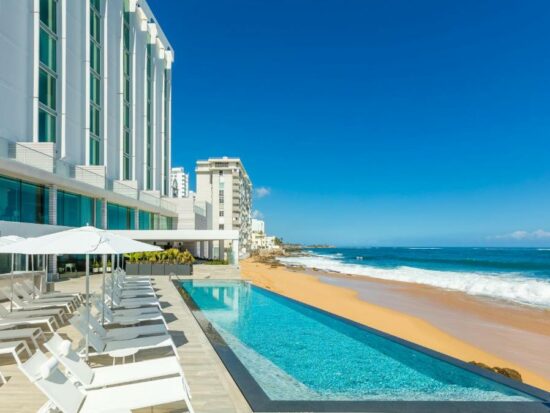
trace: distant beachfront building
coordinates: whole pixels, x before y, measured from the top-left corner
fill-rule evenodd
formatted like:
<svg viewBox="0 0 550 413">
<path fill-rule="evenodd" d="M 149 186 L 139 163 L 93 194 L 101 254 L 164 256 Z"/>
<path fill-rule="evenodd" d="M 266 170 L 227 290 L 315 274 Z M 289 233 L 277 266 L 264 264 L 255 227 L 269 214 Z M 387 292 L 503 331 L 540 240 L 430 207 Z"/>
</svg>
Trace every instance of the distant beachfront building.
<svg viewBox="0 0 550 413">
<path fill-rule="evenodd" d="M 185 172 L 183 167 L 175 167 L 171 169 L 170 178 L 171 196 L 175 198 L 189 198 L 189 174 Z"/>
<path fill-rule="evenodd" d="M 269 250 L 278 249 L 279 247 L 276 243 L 276 237 L 272 236 L 267 236 L 265 230 L 265 222 L 262 220 L 252 219 L 252 223 L 251 230 L 252 228 L 251 241 L 251 251 L 264 250 Z"/>
<path fill-rule="evenodd" d="M 253 219 L 252 220 L 251 229 L 253 233 L 265 233 L 265 223 L 263 220 Z"/>
<path fill-rule="evenodd" d="M 243 255 L 250 251 L 251 241 L 252 205 L 252 184 L 246 171 L 240 159 L 223 157 L 221 158 L 211 158 L 205 161 L 197 161 L 196 168 L 196 200 L 210 203 L 212 216 L 212 228 L 222 230 L 238 230 L 240 247 L 239 254 Z M 223 242 L 214 243 L 214 256 L 223 257 L 225 248 Z"/>
</svg>

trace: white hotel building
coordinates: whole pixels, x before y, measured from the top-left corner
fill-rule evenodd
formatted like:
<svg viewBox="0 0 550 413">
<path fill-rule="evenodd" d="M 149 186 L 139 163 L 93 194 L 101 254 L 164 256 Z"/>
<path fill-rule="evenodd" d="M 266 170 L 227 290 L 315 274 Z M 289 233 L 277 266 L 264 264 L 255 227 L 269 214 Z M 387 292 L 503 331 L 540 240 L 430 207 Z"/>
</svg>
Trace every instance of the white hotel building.
<svg viewBox="0 0 550 413">
<path fill-rule="evenodd" d="M 145 0 L 1 0 L 0 5 L 0 119 L 0 235 L 34 236 L 88 224 L 107 229 L 136 231 L 134 238 L 148 241 L 190 239 L 198 235 L 166 231 L 176 227 L 177 207 L 170 201 L 171 89 L 173 50 Z M 228 234 L 202 234 L 203 239 L 219 239 Z M 233 234 L 227 238 L 239 238 Z"/>
</svg>

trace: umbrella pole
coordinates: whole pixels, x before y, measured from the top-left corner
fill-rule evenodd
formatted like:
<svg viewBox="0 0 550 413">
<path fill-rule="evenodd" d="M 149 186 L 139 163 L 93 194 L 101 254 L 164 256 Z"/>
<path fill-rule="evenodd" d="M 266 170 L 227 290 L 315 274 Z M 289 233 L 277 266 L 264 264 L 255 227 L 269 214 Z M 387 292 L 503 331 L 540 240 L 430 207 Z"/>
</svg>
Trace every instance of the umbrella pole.
<svg viewBox="0 0 550 413">
<path fill-rule="evenodd" d="M 89 276 L 90 278 L 89 271 L 89 256 L 90 255 L 86 254 L 86 305 L 87 310 L 86 335 L 85 339 L 86 352 L 85 350 L 86 362 L 89 358 L 89 335 L 90 323 L 89 325 L 90 317 L 90 307 L 89 302 L 90 304 L 89 293 Z"/>
<path fill-rule="evenodd" d="M 11 256 L 11 288 L 10 307 L 10 312 L 13 312 L 13 288 L 14 270 L 14 258 L 15 254 L 12 253 Z"/>
<path fill-rule="evenodd" d="M 106 255 L 104 254 L 102 255 L 103 273 L 103 279 L 102 298 L 102 325 L 104 325 L 104 317 L 105 313 L 104 309 L 105 303 L 105 292 L 106 284 L 105 280 L 106 274 Z"/>
<path fill-rule="evenodd" d="M 33 287 L 32 298 L 35 299 L 35 281 L 34 264 L 34 255 L 30 255 L 31 261 L 31 265 L 32 281 Z"/>
<path fill-rule="evenodd" d="M 112 266 L 111 271 L 112 269 L 111 276 L 111 297 L 110 301 L 111 311 L 114 307 L 114 290 L 115 286 L 114 281 L 114 275 L 115 275 L 113 270 L 114 260 L 112 260 Z M 113 255 L 112 258 L 114 257 Z"/>
</svg>

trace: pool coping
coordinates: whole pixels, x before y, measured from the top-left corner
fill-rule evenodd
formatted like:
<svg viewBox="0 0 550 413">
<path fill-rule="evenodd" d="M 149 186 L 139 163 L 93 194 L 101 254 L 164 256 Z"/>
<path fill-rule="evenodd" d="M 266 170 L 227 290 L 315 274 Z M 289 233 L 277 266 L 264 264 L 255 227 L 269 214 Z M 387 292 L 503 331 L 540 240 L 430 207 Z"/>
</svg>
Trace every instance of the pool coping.
<svg viewBox="0 0 550 413">
<path fill-rule="evenodd" d="M 383 332 L 299 301 L 260 287 L 243 280 L 185 280 L 197 283 L 217 281 L 246 283 L 266 293 L 285 298 L 293 302 L 318 311 L 333 318 L 352 325 L 409 348 L 509 387 L 541 400 L 528 402 L 456 401 L 325 401 L 291 400 L 287 401 L 271 400 L 203 313 L 190 295 L 174 280 L 174 284 L 204 333 L 251 407 L 254 412 L 372 412 L 405 413 L 443 412 L 486 413 L 515 413 L 519 411 L 527 413 L 535 413 L 550 412 L 550 393 L 538 388 L 508 378 L 392 335 Z"/>
</svg>

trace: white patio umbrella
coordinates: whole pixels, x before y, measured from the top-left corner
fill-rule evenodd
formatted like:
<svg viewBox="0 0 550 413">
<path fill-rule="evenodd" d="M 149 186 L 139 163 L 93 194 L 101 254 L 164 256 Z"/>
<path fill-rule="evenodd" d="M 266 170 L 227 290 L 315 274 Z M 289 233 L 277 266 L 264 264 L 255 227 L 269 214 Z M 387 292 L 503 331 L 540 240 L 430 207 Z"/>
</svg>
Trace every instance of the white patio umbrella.
<svg viewBox="0 0 550 413">
<path fill-rule="evenodd" d="M 66 255 L 70 254 L 79 255 L 86 255 L 86 299 L 87 317 L 88 325 L 90 316 L 89 293 L 89 255 L 127 254 L 128 253 L 139 252 L 162 251 L 160 247 L 133 240 L 113 233 L 90 226 L 85 226 L 25 240 L 8 245 L 0 246 L 0 253 L 38 254 L 55 255 Z M 88 359 L 88 336 L 86 336 L 86 359 Z M 103 291 L 105 291 L 105 272 L 103 275 Z"/>
<path fill-rule="evenodd" d="M 7 236 L 0 237 L 0 247 L 9 245 L 25 240 L 25 238 L 14 235 L 9 235 Z M 10 303 L 10 312 L 14 311 L 13 310 L 13 290 L 14 270 L 14 253 L 11 254 L 11 284 L 10 288 L 11 292 Z"/>
</svg>

